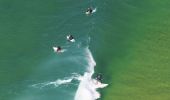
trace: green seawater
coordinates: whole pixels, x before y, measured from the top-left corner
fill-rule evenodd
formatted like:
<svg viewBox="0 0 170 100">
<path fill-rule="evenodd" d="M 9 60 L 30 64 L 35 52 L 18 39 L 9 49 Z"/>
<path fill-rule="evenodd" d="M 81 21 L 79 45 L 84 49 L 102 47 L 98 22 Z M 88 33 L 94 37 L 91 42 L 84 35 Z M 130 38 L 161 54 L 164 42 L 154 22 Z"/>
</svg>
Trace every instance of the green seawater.
<svg viewBox="0 0 170 100">
<path fill-rule="evenodd" d="M 104 89 L 98 90 L 102 93 L 101 100 L 169 100 L 170 86 L 170 51 L 169 53 L 170 45 L 170 1 L 168 0 L 103 0 L 71 0 L 30 0 L 26 1 L 20 0 L 0 0 L 0 100 L 73 100 L 79 83 L 75 80 L 72 84 L 62 85 L 58 87 L 51 85 L 42 88 L 41 83 L 50 82 L 70 76 L 74 73 L 83 74 L 86 69 L 86 62 L 84 58 L 83 49 L 88 46 L 92 52 L 92 53 L 97 64 L 96 71 L 102 74 L 104 78 L 103 82 L 110 85 Z M 62 45 L 68 51 L 58 55 L 53 52 L 52 46 Z M 97 12 L 90 16 L 85 16 L 84 11 L 90 6 L 97 7 Z M 70 33 L 76 37 L 76 44 L 70 44 L 65 40 L 65 36 Z M 40 84 L 40 86 L 34 87 L 35 84 Z"/>
<path fill-rule="evenodd" d="M 93 29 L 93 22 L 95 22 L 94 18 L 86 16 L 84 12 L 90 4 L 94 3 L 91 1 L 81 1 L 77 0 L 73 1 L 67 0 L 44 0 L 46 1 L 38 0 L 28 0 L 30 1 L 17 0 L 13 1 L 9 0 L 0 0 L 0 100 L 73 100 L 78 86 L 79 82 L 75 80 L 71 83 L 58 86 L 54 83 L 50 85 L 45 86 L 42 84 L 50 84 L 50 82 L 54 82 L 57 80 L 64 80 L 76 73 L 81 75 L 85 72 L 87 63 L 84 57 L 84 50 L 89 44 L 89 37 L 90 33 Z M 55 54 L 52 48 L 54 46 L 61 46 L 68 51 L 62 54 Z M 66 41 L 66 35 L 71 34 L 76 37 L 76 43 L 72 44 Z"/>
<path fill-rule="evenodd" d="M 106 0 L 106 6 L 102 9 L 106 11 L 102 17 L 103 21 L 97 33 L 101 35 L 97 42 L 99 44 L 97 49 L 94 49 L 95 56 L 98 64 L 97 71 L 104 74 L 104 81 L 110 84 L 106 89 L 102 90 L 102 100 L 170 100 L 170 67 L 170 51 L 169 53 L 170 45 L 170 28 L 169 30 L 170 22 L 169 18 L 170 14 L 169 10 L 170 8 L 170 1 L 166 0 L 114 0 L 112 1 Z M 96 46 L 95 42 L 93 45 Z"/>
</svg>

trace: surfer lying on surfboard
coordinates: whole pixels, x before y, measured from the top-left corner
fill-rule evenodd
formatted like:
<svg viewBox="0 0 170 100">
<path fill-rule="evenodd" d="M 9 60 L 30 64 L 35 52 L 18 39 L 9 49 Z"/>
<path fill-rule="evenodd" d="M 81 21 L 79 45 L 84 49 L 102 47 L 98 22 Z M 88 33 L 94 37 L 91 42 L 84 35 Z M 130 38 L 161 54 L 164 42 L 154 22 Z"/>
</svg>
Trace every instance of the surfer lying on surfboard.
<svg viewBox="0 0 170 100">
<path fill-rule="evenodd" d="M 54 52 L 58 52 L 57 53 L 63 52 L 62 48 L 59 46 L 55 47 L 53 47 Z"/>
<path fill-rule="evenodd" d="M 91 7 L 90 7 L 86 10 L 85 14 L 88 15 L 92 14 L 92 13 L 96 12 L 96 8 L 94 9 Z"/>
<path fill-rule="evenodd" d="M 75 40 L 73 36 L 71 35 L 69 35 L 66 37 L 69 42 L 75 42 Z"/>
</svg>

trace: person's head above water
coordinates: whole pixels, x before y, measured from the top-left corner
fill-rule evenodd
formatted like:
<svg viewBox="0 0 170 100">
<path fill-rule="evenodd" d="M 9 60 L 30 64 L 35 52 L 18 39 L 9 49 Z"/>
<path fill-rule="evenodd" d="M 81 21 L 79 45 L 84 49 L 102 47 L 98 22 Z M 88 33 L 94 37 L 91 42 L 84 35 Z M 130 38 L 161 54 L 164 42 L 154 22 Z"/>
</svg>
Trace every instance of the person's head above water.
<svg viewBox="0 0 170 100">
<path fill-rule="evenodd" d="M 87 12 L 92 13 L 92 11 L 93 11 L 91 7 L 90 6 L 87 10 Z"/>
<path fill-rule="evenodd" d="M 69 35 L 68 38 L 70 40 L 74 39 L 72 35 Z"/>
<path fill-rule="evenodd" d="M 102 79 L 102 74 L 98 73 L 96 76 L 96 80 L 101 81 L 102 81 L 103 77 Z"/>
<path fill-rule="evenodd" d="M 57 46 L 57 51 L 60 51 L 61 49 L 61 47 L 59 46 Z"/>
</svg>

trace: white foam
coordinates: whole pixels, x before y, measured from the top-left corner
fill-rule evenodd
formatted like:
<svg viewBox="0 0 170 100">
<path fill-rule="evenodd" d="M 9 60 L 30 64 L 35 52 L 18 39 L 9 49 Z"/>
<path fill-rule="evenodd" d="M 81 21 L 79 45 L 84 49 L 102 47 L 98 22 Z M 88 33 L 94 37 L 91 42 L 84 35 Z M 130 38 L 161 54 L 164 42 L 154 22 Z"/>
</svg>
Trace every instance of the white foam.
<svg viewBox="0 0 170 100">
<path fill-rule="evenodd" d="M 46 82 L 35 84 L 31 86 L 38 88 L 41 88 L 52 85 L 56 87 L 59 87 L 57 86 L 68 84 L 72 82 L 72 80 L 76 79 L 74 80 L 80 80 L 81 76 L 75 73 L 72 73 L 74 74 L 70 77 L 66 77 L 62 79 L 57 79 L 56 81 Z"/>
<path fill-rule="evenodd" d="M 99 98 L 100 98 L 100 93 L 98 92 L 97 91 L 98 88 L 103 88 L 107 86 L 107 84 L 103 84 L 94 79 L 92 79 L 92 76 L 94 72 L 94 68 L 96 64 L 96 62 L 95 62 L 91 53 L 89 49 L 87 47 L 86 52 L 86 58 L 88 62 L 87 72 L 84 73 L 84 75 L 81 80 L 75 96 L 75 100 L 95 100 Z"/>
</svg>

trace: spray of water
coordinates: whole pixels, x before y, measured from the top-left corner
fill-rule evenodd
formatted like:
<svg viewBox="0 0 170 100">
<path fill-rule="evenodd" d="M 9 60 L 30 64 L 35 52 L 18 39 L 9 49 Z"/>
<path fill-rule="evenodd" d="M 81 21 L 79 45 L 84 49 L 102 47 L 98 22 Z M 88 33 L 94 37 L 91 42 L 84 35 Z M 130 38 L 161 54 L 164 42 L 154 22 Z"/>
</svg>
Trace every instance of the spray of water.
<svg viewBox="0 0 170 100">
<path fill-rule="evenodd" d="M 99 98 L 100 98 L 100 93 L 98 92 L 97 91 L 98 88 L 103 88 L 107 86 L 109 84 L 105 84 L 101 83 L 94 79 L 92 79 L 92 75 L 94 74 L 94 67 L 96 66 L 96 62 L 95 62 L 91 53 L 89 49 L 87 47 L 86 50 L 86 58 L 88 62 L 87 71 L 88 72 L 85 72 L 80 81 L 80 83 L 75 96 L 75 100 L 95 100 Z"/>
<path fill-rule="evenodd" d="M 75 73 L 73 73 L 72 76 L 63 78 L 64 79 L 58 79 L 54 81 L 46 82 L 35 84 L 32 85 L 32 87 L 39 88 L 43 88 L 49 86 L 53 86 L 57 87 L 61 85 L 64 85 L 69 84 L 74 80 L 80 80 L 81 76 L 79 74 Z"/>
</svg>

